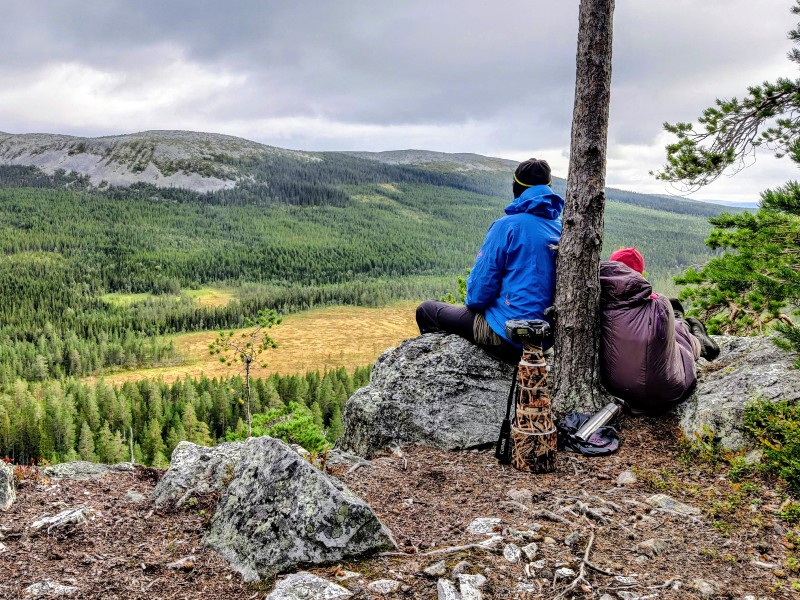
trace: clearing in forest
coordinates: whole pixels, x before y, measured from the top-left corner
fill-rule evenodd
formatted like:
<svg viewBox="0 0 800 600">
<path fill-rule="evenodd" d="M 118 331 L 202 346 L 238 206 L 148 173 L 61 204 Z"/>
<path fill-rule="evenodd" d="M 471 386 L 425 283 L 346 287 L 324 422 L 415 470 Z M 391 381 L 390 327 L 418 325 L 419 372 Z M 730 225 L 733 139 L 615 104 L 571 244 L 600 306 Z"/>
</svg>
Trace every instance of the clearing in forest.
<svg viewBox="0 0 800 600">
<path fill-rule="evenodd" d="M 262 356 L 268 364 L 266 370 L 259 365 L 252 370 L 253 377 L 263 377 L 275 372 L 282 375 L 344 367 L 349 370 L 370 364 L 386 349 L 397 345 L 405 339 L 418 335 L 414 314 L 416 303 L 403 302 L 380 308 L 342 306 L 320 308 L 284 317 L 283 323 L 270 330 L 270 334 L 278 344 L 278 348 L 266 351 Z M 176 365 L 119 372 L 105 376 L 105 382 L 114 384 L 151 378 L 162 378 L 168 382 L 188 376 L 227 377 L 241 374 L 241 366 L 237 364 L 228 367 L 209 353 L 209 346 L 217 336 L 217 331 L 208 331 L 173 336 L 180 363 Z"/>
<path fill-rule="evenodd" d="M 210 287 L 203 287 L 198 289 L 183 289 L 179 295 L 171 295 L 170 297 L 177 299 L 181 296 L 185 296 L 194 300 L 198 307 L 224 307 L 235 297 L 234 290 Z M 158 299 L 160 296 L 150 293 L 115 293 L 104 294 L 100 299 L 109 304 L 120 306 L 128 306 L 151 299 Z"/>
</svg>

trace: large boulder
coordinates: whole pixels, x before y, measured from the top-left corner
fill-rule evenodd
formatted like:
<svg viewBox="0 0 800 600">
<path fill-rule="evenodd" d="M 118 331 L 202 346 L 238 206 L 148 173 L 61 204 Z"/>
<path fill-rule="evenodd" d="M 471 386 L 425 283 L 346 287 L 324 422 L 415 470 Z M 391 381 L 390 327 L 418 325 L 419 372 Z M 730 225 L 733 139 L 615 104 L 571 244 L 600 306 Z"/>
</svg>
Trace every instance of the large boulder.
<svg viewBox="0 0 800 600">
<path fill-rule="evenodd" d="M 396 546 L 391 534 L 380 522 L 370 507 L 337 480 L 320 471 L 282 441 L 267 437 L 260 437 L 241 442 L 208 448 L 181 441 L 172 456 L 171 466 L 154 491 L 155 502 L 172 504 L 213 492 L 220 494 L 219 502 L 204 541 L 222 555 L 248 582 L 270 577 L 298 566 L 336 562 Z"/>
<path fill-rule="evenodd" d="M 684 403 L 676 408 L 680 418 L 680 425 L 685 435 L 690 439 L 713 432 L 723 447 L 732 450 L 746 449 L 751 442 L 742 427 L 742 418 L 745 406 L 750 402 L 757 399 L 773 401 L 800 399 L 800 370 L 793 367 L 798 355 L 780 350 L 769 336 L 751 337 L 714 337 L 721 349 L 719 357 L 712 363 L 703 363 L 695 393 Z"/>
<path fill-rule="evenodd" d="M 496 442 L 503 419 L 514 367 L 492 357 L 480 348 L 458 336 L 437 333 L 424 335 L 404 342 L 399 346 L 382 353 L 373 367 L 370 384 L 359 390 L 348 400 L 343 416 L 344 432 L 338 443 L 342 449 L 369 458 L 380 450 L 394 445 L 421 444 L 449 450 L 470 448 Z"/>
</svg>

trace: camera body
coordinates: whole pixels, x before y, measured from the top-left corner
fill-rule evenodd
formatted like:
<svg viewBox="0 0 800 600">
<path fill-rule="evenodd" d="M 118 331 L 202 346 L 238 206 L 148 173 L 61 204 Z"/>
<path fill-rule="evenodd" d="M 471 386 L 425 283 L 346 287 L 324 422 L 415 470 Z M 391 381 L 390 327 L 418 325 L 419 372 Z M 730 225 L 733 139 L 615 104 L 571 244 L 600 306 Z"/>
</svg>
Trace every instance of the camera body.
<svg viewBox="0 0 800 600">
<path fill-rule="evenodd" d="M 517 343 L 532 342 L 538 342 L 540 345 L 542 341 L 550 336 L 551 328 L 549 323 L 540 319 L 533 319 L 529 320 L 510 320 L 505 322 L 505 333 L 507 338 Z"/>
</svg>

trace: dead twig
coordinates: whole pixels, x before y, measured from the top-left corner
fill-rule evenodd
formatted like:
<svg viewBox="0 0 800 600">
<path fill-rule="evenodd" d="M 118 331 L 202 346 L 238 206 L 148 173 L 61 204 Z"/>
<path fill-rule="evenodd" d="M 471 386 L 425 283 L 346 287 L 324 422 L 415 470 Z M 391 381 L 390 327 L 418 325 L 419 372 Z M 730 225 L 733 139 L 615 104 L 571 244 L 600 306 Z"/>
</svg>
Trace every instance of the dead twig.
<svg viewBox="0 0 800 600">
<path fill-rule="evenodd" d="M 533 516 L 547 519 L 553 521 L 558 522 L 569 525 L 573 524 L 571 521 L 549 510 L 545 509 L 537 509 L 532 511 Z"/>
<path fill-rule="evenodd" d="M 377 556 L 382 557 L 422 557 L 442 555 L 455 553 L 470 550 L 483 550 L 489 552 L 494 552 L 493 549 L 481 544 L 467 544 L 467 545 L 448 547 L 434 550 L 422 553 L 387 552 L 378 553 Z"/>
<path fill-rule="evenodd" d="M 573 580 L 571 584 L 556 596 L 554 600 L 564 597 L 578 586 L 582 582 L 591 588 L 591 584 L 585 579 L 587 563 L 589 563 L 589 557 L 595 538 L 595 532 L 592 531 L 583 556 L 579 570 L 578 576 Z"/>
</svg>

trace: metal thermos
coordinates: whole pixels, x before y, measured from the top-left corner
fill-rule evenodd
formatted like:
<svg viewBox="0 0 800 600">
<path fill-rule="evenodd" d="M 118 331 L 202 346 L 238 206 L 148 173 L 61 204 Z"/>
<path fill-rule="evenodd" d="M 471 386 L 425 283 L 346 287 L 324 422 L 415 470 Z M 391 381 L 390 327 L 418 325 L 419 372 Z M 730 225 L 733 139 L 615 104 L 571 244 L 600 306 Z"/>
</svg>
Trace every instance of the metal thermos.
<svg viewBox="0 0 800 600">
<path fill-rule="evenodd" d="M 608 404 L 590 418 L 573 436 L 583 442 L 587 442 L 592 435 L 601 427 L 606 425 L 617 417 L 621 411 L 621 407 L 617 404 L 612 402 Z"/>
</svg>

